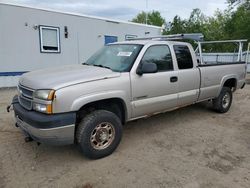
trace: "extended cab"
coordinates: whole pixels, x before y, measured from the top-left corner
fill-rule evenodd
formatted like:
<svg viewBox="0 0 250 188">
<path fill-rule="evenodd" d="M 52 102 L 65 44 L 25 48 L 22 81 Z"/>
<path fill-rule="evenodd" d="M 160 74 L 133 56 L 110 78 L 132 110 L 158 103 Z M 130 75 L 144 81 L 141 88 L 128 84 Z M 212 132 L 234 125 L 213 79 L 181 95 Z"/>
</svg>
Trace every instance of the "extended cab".
<svg viewBox="0 0 250 188">
<path fill-rule="evenodd" d="M 115 43 L 105 46 L 81 65 L 74 65 L 35 71 L 24 74 L 21 78 L 18 85 L 18 95 L 13 98 L 13 104 L 17 125 L 26 135 L 28 140 L 34 140 L 40 143 L 58 145 L 77 144 L 84 155 L 90 158 L 100 158 L 111 154 L 118 146 L 122 136 L 122 125 L 129 121 L 174 109 L 207 100 L 213 100 L 213 107 L 217 112 L 224 113 L 228 111 L 232 102 L 232 92 L 245 86 L 246 64 L 240 61 L 231 63 L 209 64 L 199 64 L 194 50 L 191 44 L 185 42 L 150 40 L 134 40 Z"/>
</svg>

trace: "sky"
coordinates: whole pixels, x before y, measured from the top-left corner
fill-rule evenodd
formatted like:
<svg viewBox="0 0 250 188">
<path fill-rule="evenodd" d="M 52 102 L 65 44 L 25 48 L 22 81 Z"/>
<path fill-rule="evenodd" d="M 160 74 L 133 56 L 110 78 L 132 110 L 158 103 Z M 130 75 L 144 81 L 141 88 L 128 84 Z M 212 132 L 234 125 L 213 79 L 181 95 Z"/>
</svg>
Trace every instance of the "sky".
<svg viewBox="0 0 250 188">
<path fill-rule="evenodd" d="M 9 3 L 32 6 L 40 8 L 47 8 L 55 10 L 86 14 L 89 15 L 102 17 L 115 19 L 127 21 L 132 20 L 136 15 L 142 11 L 149 11 L 156 10 L 160 12 L 167 22 L 171 21 L 175 15 L 179 15 L 182 18 L 188 18 L 191 11 L 195 8 L 200 8 L 204 14 L 208 16 L 212 16 L 217 9 L 223 10 L 227 7 L 226 0 L 126 0 L 122 1 L 116 0 L 0 0 L 0 2 Z"/>
</svg>

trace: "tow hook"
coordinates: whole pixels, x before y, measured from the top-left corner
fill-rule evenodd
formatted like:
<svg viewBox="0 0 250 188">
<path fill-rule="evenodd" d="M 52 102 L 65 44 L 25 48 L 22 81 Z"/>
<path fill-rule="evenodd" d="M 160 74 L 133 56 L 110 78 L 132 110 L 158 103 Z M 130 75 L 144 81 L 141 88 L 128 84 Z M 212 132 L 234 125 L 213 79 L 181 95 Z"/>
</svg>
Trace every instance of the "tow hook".
<svg viewBox="0 0 250 188">
<path fill-rule="evenodd" d="M 13 101 L 11 104 L 6 107 L 6 109 L 8 113 L 12 110 L 13 110 L 13 104 L 19 103 L 17 101 Z"/>
<path fill-rule="evenodd" d="M 11 108 L 13 104 L 12 103 L 6 107 L 7 112 L 8 112 L 9 114 L 10 110 L 13 110 Z"/>
<path fill-rule="evenodd" d="M 25 142 L 27 143 L 28 142 L 32 142 L 33 140 L 30 136 L 26 136 L 28 137 L 25 137 Z"/>
<path fill-rule="evenodd" d="M 242 90 L 244 88 L 246 83 L 244 83 L 241 88 Z"/>
</svg>

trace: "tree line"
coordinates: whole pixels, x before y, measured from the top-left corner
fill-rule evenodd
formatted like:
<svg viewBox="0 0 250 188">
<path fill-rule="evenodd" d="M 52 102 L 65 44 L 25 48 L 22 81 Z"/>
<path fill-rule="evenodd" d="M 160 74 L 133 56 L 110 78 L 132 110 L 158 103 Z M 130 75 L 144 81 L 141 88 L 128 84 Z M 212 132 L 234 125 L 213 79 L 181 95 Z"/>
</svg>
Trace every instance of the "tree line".
<svg viewBox="0 0 250 188">
<path fill-rule="evenodd" d="M 244 39 L 250 40 L 250 0 L 227 0 L 228 6 L 226 10 L 216 10 L 213 16 L 207 16 L 203 14 L 201 10 L 197 8 L 193 10 L 190 14 L 189 18 L 185 19 L 181 18 L 180 16 L 176 15 L 171 22 L 166 23 L 166 21 L 161 15 L 159 11 L 153 11 L 148 13 L 144 12 L 139 13 L 132 21 L 139 23 L 145 23 L 145 19 L 147 18 L 147 23 L 151 25 L 162 26 L 163 24 L 167 25 L 166 29 L 163 34 L 191 33 L 203 33 L 205 37 L 205 40 Z"/>
</svg>

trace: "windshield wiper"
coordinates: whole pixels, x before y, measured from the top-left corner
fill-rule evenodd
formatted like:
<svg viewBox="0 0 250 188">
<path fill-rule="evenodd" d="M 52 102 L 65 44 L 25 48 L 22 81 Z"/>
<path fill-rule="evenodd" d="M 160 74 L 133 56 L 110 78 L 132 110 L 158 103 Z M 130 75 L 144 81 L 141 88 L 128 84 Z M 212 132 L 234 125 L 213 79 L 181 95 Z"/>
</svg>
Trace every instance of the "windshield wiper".
<svg viewBox="0 0 250 188">
<path fill-rule="evenodd" d="M 104 68 L 112 70 L 110 67 L 102 65 L 99 65 L 93 64 L 93 66 Z"/>
<path fill-rule="evenodd" d="M 83 65 L 91 65 L 89 64 L 88 64 L 84 62 L 84 63 L 81 64 Z"/>
<path fill-rule="evenodd" d="M 107 66 L 101 65 L 97 64 L 99 65 L 93 64 L 82 63 L 82 65 L 94 66 L 108 69 L 113 70 L 111 68 Z"/>
</svg>

